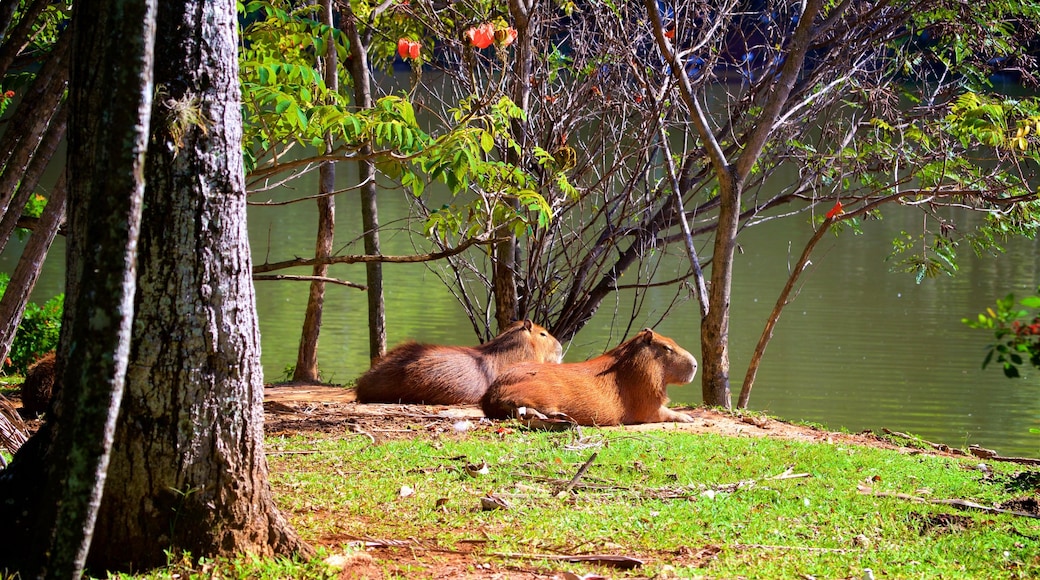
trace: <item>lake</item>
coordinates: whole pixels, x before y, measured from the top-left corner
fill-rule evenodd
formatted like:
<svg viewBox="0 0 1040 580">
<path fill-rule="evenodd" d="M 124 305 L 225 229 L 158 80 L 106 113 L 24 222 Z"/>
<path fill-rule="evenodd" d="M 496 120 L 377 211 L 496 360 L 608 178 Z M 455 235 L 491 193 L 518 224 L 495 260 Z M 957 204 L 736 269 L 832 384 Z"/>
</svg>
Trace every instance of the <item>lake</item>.
<svg viewBox="0 0 1040 580">
<path fill-rule="evenodd" d="M 959 447 L 976 443 L 1009 455 L 1040 455 L 1040 435 L 1028 433 L 1040 425 L 1040 373 L 1027 370 L 1025 379 L 1006 380 L 998 368 L 980 369 L 990 335 L 964 326 L 960 318 L 973 317 L 1009 291 L 1019 296 L 1035 291 L 1039 280 L 1037 243 L 1023 239 L 1007 245 L 1007 253 L 994 258 L 962 252 L 959 275 L 915 282 L 912 275 L 892 272 L 887 258 L 894 235 L 920 227 L 921 213 L 891 210 L 884 220 L 865 222 L 862 236 L 849 231 L 827 236 L 817 248 L 797 294 L 780 319 L 760 369 L 749 407 L 789 420 L 817 422 L 831 429 L 856 430 L 890 428 Z M 749 358 L 789 271 L 812 232 L 803 217 L 769 222 L 743 232 L 735 271 L 731 323 L 732 385 L 735 402 Z M 474 345 L 476 337 L 457 300 L 447 291 L 435 272 L 420 264 L 385 264 L 389 345 L 408 340 Z M 653 291 L 639 315 L 631 320 L 631 295 L 606 302 L 591 323 L 565 346 L 568 361 L 585 360 L 621 342 L 626 328 L 652 327 L 699 355 L 697 304 L 688 300 L 659 321 L 676 293 L 672 288 Z M 362 291 L 331 285 L 327 288 L 318 362 L 325 381 L 347 385 L 368 367 L 366 299 Z M 284 380 L 287 366 L 294 364 L 307 296 L 306 282 L 260 281 L 256 283 L 266 380 Z M 312 202 L 285 206 L 251 206 L 249 224 L 254 263 L 313 255 L 316 212 Z M 385 254 L 413 254 L 420 226 L 406 221 L 408 199 L 400 190 L 381 193 L 381 221 L 389 226 L 382 239 Z M 337 252 L 360 253 L 360 217 L 355 193 L 337 197 Z M 62 290 L 64 243 L 59 239 L 32 298 L 39 303 Z M 669 389 L 674 402 L 700 402 L 699 377 L 694 383 Z M 336 265 L 330 275 L 364 284 L 362 265 Z M 0 259 L 0 270 L 11 272 L 21 245 L 15 242 Z M 313 193 L 315 180 L 307 177 L 293 185 L 295 194 Z M 263 193 L 250 199 L 254 203 L 273 197 Z M 272 196 L 277 199 L 294 194 L 283 190 Z"/>
</svg>

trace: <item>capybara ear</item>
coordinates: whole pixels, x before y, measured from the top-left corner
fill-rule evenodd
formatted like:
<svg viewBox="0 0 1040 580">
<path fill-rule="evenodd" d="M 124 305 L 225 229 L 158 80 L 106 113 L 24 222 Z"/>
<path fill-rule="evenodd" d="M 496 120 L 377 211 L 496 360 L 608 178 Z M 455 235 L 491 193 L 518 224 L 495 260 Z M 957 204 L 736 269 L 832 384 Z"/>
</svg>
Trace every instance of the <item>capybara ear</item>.
<svg viewBox="0 0 1040 580">
<path fill-rule="evenodd" d="M 528 331 L 531 331 L 533 327 L 533 322 L 529 319 L 525 319 L 523 322 L 524 329 Z"/>
<path fill-rule="evenodd" d="M 647 343 L 651 343 L 653 341 L 654 333 L 652 329 L 648 328 L 644 328 L 639 334 L 643 335 L 641 339 Z"/>
</svg>

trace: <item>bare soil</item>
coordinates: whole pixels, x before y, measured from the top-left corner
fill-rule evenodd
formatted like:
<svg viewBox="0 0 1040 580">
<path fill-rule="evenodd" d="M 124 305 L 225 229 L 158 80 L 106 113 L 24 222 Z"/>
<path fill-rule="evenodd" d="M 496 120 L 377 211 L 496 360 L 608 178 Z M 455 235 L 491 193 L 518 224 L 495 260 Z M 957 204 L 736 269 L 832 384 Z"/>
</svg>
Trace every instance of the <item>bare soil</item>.
<svg viewBox="0 0 1040 580">
<path fill-rule="evenodd" d="M 477 406 L 447 406 L 368 404 L 357 404 L 353 388 L 290 384 L 270 386 L 265 389 L 266 432 L 271 435 L 307 432 L 340 433 L 347 431 L 365 434 L 375 442 L 404 438 L 435 437 L 447 432 L 457 432 L 460 423 L 471 429 L 498 429 L 497 423 L 488 421 Z M 428 538 L 385 539 L 332 536 L 320 538 L 317 542 L 333 551 L 348 542 L 365 548 L 354 556 L 333 556 L 334 564 L 342 567 L 341 578 L 384 578 L 389 573 L 403 577 L 481 579 L 576 579 L 581 577 L 538 567 L 522 558 L 492 559 L 477 545 L 439 546 L 432 535 Z M 757 415 L 738 414 L 697 407 L 677 409 L 695 418 L 695 422 L 624 426 L 609 428 L 626 431 L 679 431 L 693 433 L 709 433 L 737 437 L 769 437 L 800 441 L 851 444 L 883 448 L 908 453 L 965 454 L 957 450 L 900 446 L 887 438 L 868 432 L 854 434 L 826 431 L 811 426 L 794 424 Z M 686 566 L 702 566 L 719 552 L 719 546 L 697 546 L 663 554 L 643 554 L 639 557 Z M 966 524 L 958 520 L 949 522 L 923 522 L 922 527 L 937 528 Z M 591 575 L 587 579 L 608 577 Z"/>
</svg>

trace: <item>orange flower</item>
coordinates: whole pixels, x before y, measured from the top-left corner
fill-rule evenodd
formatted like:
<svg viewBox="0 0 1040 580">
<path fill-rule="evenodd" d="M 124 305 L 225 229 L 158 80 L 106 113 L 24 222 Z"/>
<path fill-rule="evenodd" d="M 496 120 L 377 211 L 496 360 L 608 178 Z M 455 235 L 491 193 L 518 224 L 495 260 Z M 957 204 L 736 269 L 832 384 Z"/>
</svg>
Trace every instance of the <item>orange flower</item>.
<svg viewBox="0 0 1040 580">
<path fill-rule="evenodd" d="M 513 43 L 517 39 L 518 34 L 515 28 L 511 27 L 506 27 L 508 28 L 500 29 L 495 31 L 495 38 L 497 42 L 501 44 L 501 46 L 506 47 Z"/>
<path fill-rule="evenodd" d="M 831 219 L 835 218 L 843 213 L 843 207 L 841 202 L 837 201 L 830 211 L 826 215 L 826 219 Z"/>
<path fill-rule="evenodd" d="M 494 42 L 495 38 L 495 31 L 494 26 L 490 23 L 485 23 L 477 27 L 471 27 L 465 31 L 465 36 L 469 39 L 470 43 L 480 49 L 486 48 Z"/>
<path fill-rule="evenodd" d="M 421 43 L 403 38 L 398 40 L 398 54 L 403 59 L 417 59 L 420 55 L 421 47 Z"/>
</svg>

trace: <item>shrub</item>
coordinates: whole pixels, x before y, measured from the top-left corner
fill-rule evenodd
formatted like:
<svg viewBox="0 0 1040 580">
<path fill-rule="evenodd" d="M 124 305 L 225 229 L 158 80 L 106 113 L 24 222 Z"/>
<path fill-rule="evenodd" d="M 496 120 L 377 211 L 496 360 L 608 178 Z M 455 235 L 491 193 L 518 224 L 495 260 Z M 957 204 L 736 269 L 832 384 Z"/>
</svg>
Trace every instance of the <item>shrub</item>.
<svg viewBox="0 0 1040 580">
<path fill-rule="evenodd" d="M 24 374 L 28 367 L 47 352 L 55 349 L 57 345 L 63 311 L 64 294 L 59 294 L 40 306 L 31 302 L 27 304 L 22 320 L 17 330 L 8 358 L 4 361 L 3 370 L 8 373 Z M 5 293 L 10 279 L 7 274 L 0 273 L 0 298 Z"/>
</svg>

